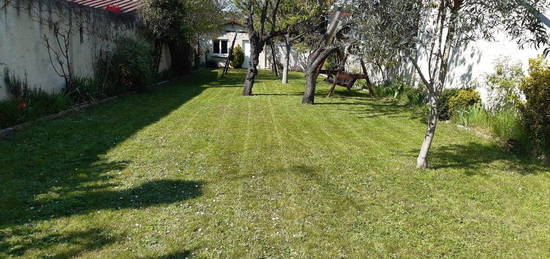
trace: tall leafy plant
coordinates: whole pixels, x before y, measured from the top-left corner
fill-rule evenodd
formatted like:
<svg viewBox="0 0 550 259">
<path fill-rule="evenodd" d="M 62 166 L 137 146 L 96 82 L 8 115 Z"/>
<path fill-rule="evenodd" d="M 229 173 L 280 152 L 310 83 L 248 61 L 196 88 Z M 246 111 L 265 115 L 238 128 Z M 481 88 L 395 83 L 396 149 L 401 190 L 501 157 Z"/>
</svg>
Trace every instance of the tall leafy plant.
<svg viewBox="0 0 550 259">
<path fill-rule="evenodd" d="M 550 66 L 544 58 L 540 57 L 539 58 L 530 60 L 529 75 L 522 83 L 521 89 L 525 95 L 526 101 L 521 107 L 525 127 L 529 130 L 531 137 L 537 148 L 537 152 L 550 152 Z"/>
</svg>

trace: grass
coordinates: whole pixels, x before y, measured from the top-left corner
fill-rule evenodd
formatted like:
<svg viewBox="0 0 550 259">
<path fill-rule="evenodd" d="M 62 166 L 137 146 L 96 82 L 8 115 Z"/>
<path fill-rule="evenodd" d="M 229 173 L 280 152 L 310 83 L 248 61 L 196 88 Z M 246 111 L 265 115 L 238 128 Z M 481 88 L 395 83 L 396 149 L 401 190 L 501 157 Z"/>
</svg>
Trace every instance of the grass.
<svg viewBox="0 0 550 259">
<path fill-rule="evenodd" d="M 283 85 L 263 71 L 254 90 L 257 97 L 240 97 L 243 71 L 232 71 L 226 79 L 216 80 L 218 71 L 202 71 L 163 88 L 119 99 L 74 116 L 41 123 L 0 142 L 0 257 L 167 258 L 204 257 L 550 257 L 550 180 L 549 167 L 516 158 L 493 143 L 450 124 L 440 124 L 431 155 L 431 170 L 414 170 L 414 162 L 425 128 L 420 113 L 394 103 L 374 100 L 359 92 L 338 91 L 332 99 L 324 98 L 329 86 L 321 82 L 317 106 L 300 106 L 303 81 L 301 74 L 292 74 L 290 85 Z"/>
</svg>

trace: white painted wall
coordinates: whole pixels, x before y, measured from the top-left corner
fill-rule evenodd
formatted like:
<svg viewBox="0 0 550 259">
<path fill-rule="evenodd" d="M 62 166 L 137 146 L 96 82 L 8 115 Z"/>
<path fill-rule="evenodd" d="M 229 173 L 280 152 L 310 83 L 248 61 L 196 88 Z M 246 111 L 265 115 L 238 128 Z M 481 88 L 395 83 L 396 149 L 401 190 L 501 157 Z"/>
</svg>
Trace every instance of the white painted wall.
<svg viewBox="0 0 550 259">
<path fill-rule="evenodd" d="M 47 22 L 49 15 L 47 4 L 37 6 L 35 1 L 34 9 L 29 8 L 28 1 L 14 1 L 19 5 L 8 5 L 6 9 L 0 10 L 0 100 L 8 98 L 4 78 L 4 70 L 7 69 L 18 78 L 27 80 L 29 86 L 42 89 L 48 92 L 60 91 L 65 85 L 64 79 L 55 72 L 50 61 L 47 49 L 44 44 L 43 35 L 47 35 L 51 40 L 55 39 L 52 28 Z M 92 25 L 86 25 L 88 29 L 83 29 L 81 39 L 80 26 L 73 28 L 70 47 L 72 59 L 72 65 L 76 76 L 92 76 L 94 72 L 94 64 L 98 55 L 103 51 L 111 49 L 114 45 L 113 40 L 118 37 L 138 37 L 138 33 L 131 22 L 123 22 L 123 17 L 101 10 L 81 7 L 90 13 L 77 13 L 73 10 L 74 15 L 85 15 L 87 24 L 94 24 L 99 30 L 112 34 L 112 39 L 107 39 L 102 36 L 100 40 L 92 31 Z M 159 70 L 168 69 L 171 65 L 169 50 L 164 47 Z M 43 15 L 42 19 L 37 14 Z"/>
<path fill-rule="evenodd" d="M 499 60 L 506 59 L 513 64 L 520 64 L 525 72 L 527 72 L 528 66 L 528 59 L 535 58 L 543 52 L 543 49 L 535 49 L 529 45 L 522 48 L 517 44 L 516 40 L 507 35 L 503 30 L 494 35 L 494 40 L 477 40 L 459 49 L 453 50 L 453 54 L 450 59 L 449 70 L 446 81 L 446 88 L 452 88 L 475 87 L 480 94 L 484 105 L 489 102 L 486 80 L 487 74 L 494 73 L 495 65 Z M 419 58 L 419 66 L 423 71 L 427 71 L 428 67 L 427 57 L 423 56 Z M 414 80 L 418 83 L 420 79 L 416 72 L 413 75 Z M 410 71 L 414 71 L 411 64 Z M 546 12 L 548 17 L 549 12 Z"/>
<path fill-rule="evenodd" d="M 472 86 L 477 88 L 483 100 L 487 101 L 486 75 L 494 72 L 495 64 L 499 59 L 508 58 L 514 64 L 521 64 L 524 71 L 528 70 L 528 60 L 542 54 L 542 50 L 538 50 L 528 47 L 520 49 L 514 40 L 503 33 L 495 36 L 496 41 L 479 40 L 460 50 L 452 57 L 451 61 L 449 74 L 447 78 L 449 88 L 458 88 L 468 86 Z"/>
</svg>

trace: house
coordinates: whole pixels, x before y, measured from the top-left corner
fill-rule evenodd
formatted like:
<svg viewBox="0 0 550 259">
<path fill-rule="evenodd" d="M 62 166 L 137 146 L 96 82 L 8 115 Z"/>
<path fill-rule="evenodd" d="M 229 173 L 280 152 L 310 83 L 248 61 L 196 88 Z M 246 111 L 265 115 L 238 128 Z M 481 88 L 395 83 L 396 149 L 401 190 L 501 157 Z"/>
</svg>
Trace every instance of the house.
<svg viewBox="0 0 550 259">
<path fill-rule="evenodd" d="M 144 3 L 140 0 L 51 0 L 47 1 L 25 0 L 13 0 L 0 10 L 0 101 L 9 97 L 4 78 L 7 73 L 24 81 L 32 88 L 39 88 L 47 92 L 54 92 L 59 91 L 65 87 L 65 80 L 60 74 L 61 68 L 70 69 L 75 76 L 93 76 L 95 63 L 99 55 L 112 49 L 116 40 L 122 37 L 135 38 L 141 37 L 137 24 L 137 17 L 135 13 Z M 159 70 L 163 70 L 170 67 L 169 51 L 164 47 Z M 61 57 L 62 65 L 56 60 Z"/>
<path fill-rule="evenodd" d="M 251 51 L 249 37 L 246 28 L 240 23 L 236 21 L 231 21 L 224 25 L 222 33 L 216 37 L 210 39 L 206 39 L 204 44 L 202 47 L 206 54 L 201 61 L 212 67 L 222 67 L 224 66 L 230 51 L 234 39 L 235 41 L 235 47 L 239 45 L 243 50 L 245 57 L 242 67 L 247 69 L 250 65 L 250 55 Z M 260 54 L 259 69 L 265 69 L 270 68 L 270 63 L 268 60 L 268 55 L 265 50 Z"/>
</svg>

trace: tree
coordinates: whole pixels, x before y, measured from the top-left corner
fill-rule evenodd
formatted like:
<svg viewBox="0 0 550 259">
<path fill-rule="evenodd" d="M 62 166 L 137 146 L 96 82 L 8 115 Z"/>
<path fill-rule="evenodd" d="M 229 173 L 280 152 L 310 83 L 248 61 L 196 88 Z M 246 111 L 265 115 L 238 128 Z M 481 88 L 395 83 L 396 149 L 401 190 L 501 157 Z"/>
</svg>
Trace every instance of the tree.
<svg viewBox="0 0 550 259">
<path fill-rule="evenodd" d="M 156 41 L 157 57 L 160 57 L 161 46 L 165 44 L 169 47 L 172 60 L 172 66 L 175 71 L 182 73 L 187 73 L 191 66 L 192 51 L 190 44 L 199 41 L 202 36 L 219 32 L 223 23 L 223 14 L 221 2 L 214 0 L 144 0 L 144 6 L 140 13 L 141 17 L 149 36 Z"/>
<path fill-rule="evenodd" d="M 247 96 L 252 95 L 252 90 L 255 78 L 258 72 L 257 67 L 259 63 L 259 59 L 260 53 L 264 50 L 266 43 L 277 37 L 282 36 L 288 33 L 294 33 L 300 29 L 302 24 L 306 24 L 311 20 L 316 18 L 322 8 L 327 3 L 333 1 L 313 0 L 294 1 L 292 0 L 235 0 L 235 8 L 246 17 L 245 22 L 250 39 L 251 53 L 250 61 L 251 63 L 246 76 L 243 91 L 243 95 Z"/>
<path fill-rule="evenodd" d="M 342 26 L 340 26 L 342 11 L 335 11 L 327 28 L 321 27 L 317 29 L 318 35 L 313 34 L 313 38 L 317 38 L 317 40 L 310 44 L 314 46 L 313 50 L 308 57 L 305 73 L 305 80 L 306 78 L 304 94 L 302 100 L 302 104 L 314 104 L 315 93 L 317 80 L 320 70 L 328 56 L 340 47 L 335 42 L 336 35 Z M 326 23 L 321 23 L 321 26 L 326 25 Z M 324 17 L 325 21 L 328 18 Z"/>
<path fill-rule="evenodd" d="M 383 24 L 387 28 L 379 31 L 375 25 L 371 30 L 365 31 L 364 36 L 370 33 L 384 37 L 391 34 L 391 44 L 383 45 L 388 48 L 396 48 L 412 65 L 419 76 L 422 83 L 429 93 L 429 103 L 430 109 L 426 134 L 417 159 L 417 168 L 428 168 L 428 154 L 435 134 L 439 113 L 439 99 L 446 84 L 446 80 L 449 69 L 450 57 L 463 46 L 478 39 L 492 39 L 494 34 L 500 31 L 505 31 L 511 36 L 517 39 L 519 44 L 531 43 L 538 47 L 549 43 L 545 28 L 539 19 L 540 11 L 548 7 L 547 1 L 499 0 L 486 0 L 482 1 L 470 0 L 388 0 L 392 5 L 381 5 L 377 1 L 363 0 L 353 0 L 352 6 L 356 6 L 357 13 L 379 14 L 371 16 L 366 15 L 355 17 L 356 21 L 363 24 Z M 393 18 L 391 23 L 385 23 L 375 20 L 388 13 Z M 426 60 L 427 67 L 421 67 L 420 60 Z M 414 37 L 408 33 L 412 28 L 416 28 Z M 385 7 L 391 6 L 391 10 Z"/>
<path fill-rule="evenodd" d="M 250 56 L 250 64 L 245 79 L 244 87 L 242 95 L 247 96 L 251 96 L 255 78 L 258 73 L 259 58 L 267 42 L 283 32 L 279 30 L 276 30 L 279 7 L 280 7 L 281 0 L 235 0 L 235 5 L 238 11 L 244 14 L 246 18 L 245 21 L 246 27 L 249 35 L 251 51 Z"/>
<path fill-rule="evenodd" d="M 326 0 L 322 1 L 316 0 L 305 0 L 301 1 L 292 1 L 283 3 L 280 12 L 282 17 L 281 21 L 283 27 L 288 27 L 288 29 L 281 39 L 284 45 L 284 56 L 282 78 L 282 83 L 284 84 L 288 83 L 288 77 L 292 47 L 296 43 L 304 40 L 308 35 L 315 34 L 314 32 L 319 29 L 319 25 L 325 20 L 329 8 L 334 4 L 335 0 Z"/>
</svg>

